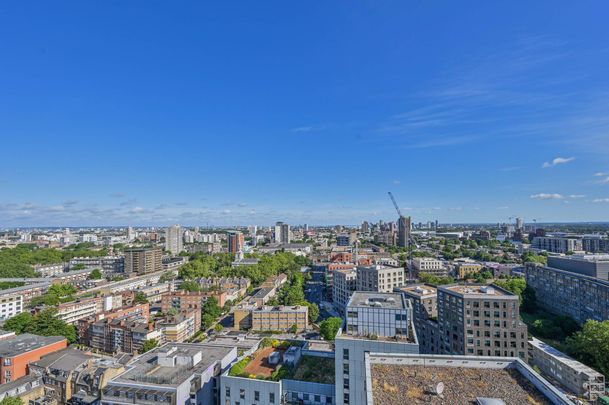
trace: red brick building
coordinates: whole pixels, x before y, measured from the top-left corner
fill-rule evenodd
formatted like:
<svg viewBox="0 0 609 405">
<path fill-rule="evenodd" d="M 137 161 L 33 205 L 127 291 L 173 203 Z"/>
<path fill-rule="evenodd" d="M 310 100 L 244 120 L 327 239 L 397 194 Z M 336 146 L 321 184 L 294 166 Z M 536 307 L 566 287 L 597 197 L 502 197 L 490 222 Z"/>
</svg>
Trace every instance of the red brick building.
<svg viewBox="0 0 609 405">
<path fill-rule="evenodd" d="M 210 297 L 214 297 L 218 302 L 219 306 L 222 307 L 225 305 L 227 296 L 226 292 L 199 292 L 177 291 L 172 293 L 163 294 L 161 304 L 161 309 L 163 313 L 168 313 L 172 307 L 180 311 L 195 309 L 196 313 L 196 324 L 201 325 L 201 312 L 203 305 Z"/>
<path fill-rule="evenodd" d="M 68 344 L 67 339 L 62 336 L 51 336 L 47 337 L 29 334 L 23 334 L 8 338 L 0 341 L 0 384 L 5 384 L 27 375 L 29 363 L 37 361 L 43 356 L 66 348 Z"/>
</svg>

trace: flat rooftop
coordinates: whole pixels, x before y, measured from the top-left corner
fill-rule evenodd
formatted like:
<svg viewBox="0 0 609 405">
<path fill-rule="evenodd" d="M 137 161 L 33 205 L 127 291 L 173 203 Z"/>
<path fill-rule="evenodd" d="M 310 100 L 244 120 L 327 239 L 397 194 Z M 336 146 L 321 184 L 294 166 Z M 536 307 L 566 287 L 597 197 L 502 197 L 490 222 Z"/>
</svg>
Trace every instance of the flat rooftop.
<svg viewBox="0 0 609 405">
<path fill-rule="evenodd" d="M 533 346 L 549 355 L 557 361 L 581 373 L 584 373 L 590 375 L 601 375 L 599 372 L 572 358 L 550 345 L 534 337 L 527 342 L 532 346 Z"/>
<path fill-rule="evenodd" d="M 408 306 L 401 293 L 385 293 L 369 292 L 355 291 L 352 295 L 346 307 L 365 307 L 374 308 L 397 309 L 406 309 Z"/>
<path fill-rule="evenodd" d="M 413 296 L 424 297 L 433 296 L 437 296 L 437 291 L 436 287 L 424 284 L 420 284 L 418 285 L 413 285 L 401 287 L 396 288 L 395 291 L 403 292 Z"/>
<path fill-rule="evenodd" d="M 475 404 L 477 398 L 496 398 L 502 400 L 507 404 L 552 404 L 549 400 L 526 378 L 517 370 L 512 368 L 498 369 L 410 365 L 382 364 L 371 364 L 372 394 L 375 405 L 414 404 Z M 432 393 L 432 389 L 441 381 L 444 385 L 444 390 L 441 397 Z"/>
<path fill-rule="evenodd" d="M 609 254 L 573 254 L 575 255 L 555 256 L 548 256 L 554 259 L 558 259 L 575 261 L 598 262 L 609 262 Z"/>
<path fill-rule="evenodd" d="M 52 369 L 61 370 L 69 372 L 75 369 L 81 364 L 86 362 L 94 356 L 79 350 L 71 348 L 67 348 L 62 350 L 52 353 L 43 357 L 38 361 L 37 361 L 32 364 L 45 368 L 49 367 Z"/>
<path fill-rule="evenodd" d="M 194 374 L 205 371 L 217 361 L 221 361 L 235 348 L 226 346 L 214 346 L 203 344 L 183 344 L 167 344 L 150 352 L 144 354 L 135 359 L 128 367 L 127 371 L 112 380 L 112 382 L 121 383 L 128 383 L 137 385 L 146 384 L 161 385 L 174 388 L 180 385 Z M 164 355 L 175 349 L 176 350 L 169 354 L 182 357 L 192 357 L 201 352 L 201 358 L 199 362 L 193 366 L 186 365 L 168 366 L 163 366 L 158 364 L 158 357 Z"/>
<path fill-rule="evenodd" d="M 40 336 L 26 333 L 9 338 L 0 340 L 0 357 L 13 357 L 34 350 L 56 343 L 67 340 L 62 336 Z"/>
<path fill-rule="evenodd" d="M 344 269 L 334 269 L 333 272 L 336 273 L 340 273 L 348 275 L 351 274 L 357 274 L 355 266 L 352 267 L 354 268 Z"/>
<path fill-rule="evenodd" d="M 468 296 L 483 296 L 487 297 L 500 296 L 512 296 L 517 297 L 511 293 L 496 286 L 488 285 L 481 285 L 459 284 L 457 285 L 451 285 L 439 287 L 439 290 L 445 290 L 457 293 L 461 295 Z"/>
</svg>

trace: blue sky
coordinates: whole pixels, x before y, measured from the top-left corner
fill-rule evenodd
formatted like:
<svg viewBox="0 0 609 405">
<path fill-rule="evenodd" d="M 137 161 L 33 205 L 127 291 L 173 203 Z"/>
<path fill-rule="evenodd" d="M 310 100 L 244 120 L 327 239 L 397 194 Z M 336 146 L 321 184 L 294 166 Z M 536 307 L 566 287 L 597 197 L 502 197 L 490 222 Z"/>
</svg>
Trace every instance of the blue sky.
<svg viewBox="0 0 609 405">
<path fill-rule="evenodd" d="M 387 191 L 391 191 L 415 222 L 438 219 L 442 222 L 500 222 L 517 215 L 541 221 L 609 221 L 609 5 L 607 1 L 474 2 L 385 1 L 285 2 L 88 1 L 58 2 L 8 1 L 0 5 L 0 226 L 62 225 L 269 224 L 278 220 L 313 224 L 358 223 L 363 220 L 396 219 Z"/>
</svg>

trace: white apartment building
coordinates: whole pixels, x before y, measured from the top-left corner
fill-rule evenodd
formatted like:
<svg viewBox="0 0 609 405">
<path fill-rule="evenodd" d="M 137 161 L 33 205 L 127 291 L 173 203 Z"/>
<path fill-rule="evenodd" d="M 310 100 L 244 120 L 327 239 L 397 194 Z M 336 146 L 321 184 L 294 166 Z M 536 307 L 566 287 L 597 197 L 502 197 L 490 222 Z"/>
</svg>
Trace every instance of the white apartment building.
<svg viewBox="0 0 609 405">
<path fill-rule="evenodd" d="M 402 286 L 405 280 L 404 275 L 404 270 L 405 269 L 378 265 L 372 266 L 357 266 L 357 290 L 360 291 L 387 292 L 393 292 L 394 288 Z"/>
<path fill-rule="evenodd" d="M 333 296 L 334 306 L 337 312 L 343 314 L 352 293 L 356 290 L 357 278 L 357 272 L 355 267 L 352 269 L 339 269 L 333 270 L 333 288 L 332 292 Z"/>
<path fill-rule="evenodd" d="M 363 405 L 368 403 L 365 383 L 366 379 L 366 369 L 365 358 L 367 353 L 386 353 L 419 354 L 419 346 L 412 322 L 412 304 L 399 293 L 387 293 L 361 292 L 357 291 L 353 293 L 352 297 L 347 306 L 347 324 L 345 332 L 337 336 L 335 340 L 335 400 L 337 405 Z"/>
<path fill-rule="evenodd" d="M 417 275 L 421 273 L 426 273 L 433 274 L 439 276 L 444 276 L 448 275 L 448 270 L 445 265 L 444 261 L 438 259 L 432 258 L 423 257 L 421 258 L 416 258 L 412 259 L 412 265 Z"/>
<path fill-rule="evenodd" d="M 6 320 L 16 315 L 20 314 L 23 310 L 23 295 L 17 294 L 13 294 L 9 295 L 4 295 L 0 297 L 0 320 Z"/>
<path fill-rule="evenodd" d="M 175 225 L 166 229 L 165 239 L 165 247 L 166 251 L 172 254 L 176 255 L 180 253 L 183 249 L 182 231 L 180 225 Z"/>
</svg>

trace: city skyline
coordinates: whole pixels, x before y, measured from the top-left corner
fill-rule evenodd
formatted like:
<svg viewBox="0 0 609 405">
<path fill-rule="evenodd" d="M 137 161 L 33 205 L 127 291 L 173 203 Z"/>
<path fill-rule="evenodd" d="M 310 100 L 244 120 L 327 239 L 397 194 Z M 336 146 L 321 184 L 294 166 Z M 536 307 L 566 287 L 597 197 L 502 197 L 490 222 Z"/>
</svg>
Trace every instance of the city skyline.
<svg viewBox="0 0 609 405">
<path fill-rule="evenodd" d="M 401 209 L 414 223 L 438 220 L 442 223 L 498 223 L 520 215 L 528 222 L 606 222 L 609 205 L 609 109 L 605 99 L 609 90 L 606 4 L 597 0 L 588 7 L 544 1 L 531 5 L 477 4 L 474 12 L 461 4 L 285 4 L 185 4 L 180 7 L 140 2 L 125 4 L 5 4 L 0 11 L 0 36 L 13 39 L 0 44 L 4 62 L 0 82 L 0 134 L 4 161 L 0 177 L 0 227 L 38 226 L 185 225 L 311 224 L 358 224 L 365 220 L 398 220 L 386 191 L 393 192 Z"/>
</svg>

